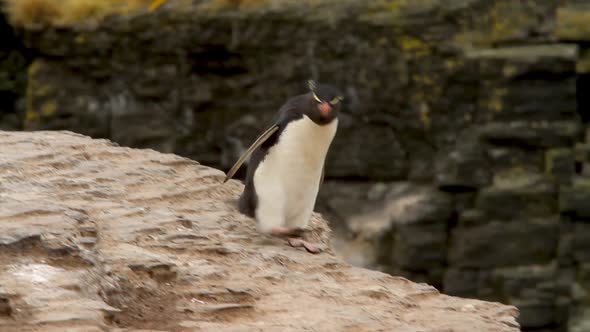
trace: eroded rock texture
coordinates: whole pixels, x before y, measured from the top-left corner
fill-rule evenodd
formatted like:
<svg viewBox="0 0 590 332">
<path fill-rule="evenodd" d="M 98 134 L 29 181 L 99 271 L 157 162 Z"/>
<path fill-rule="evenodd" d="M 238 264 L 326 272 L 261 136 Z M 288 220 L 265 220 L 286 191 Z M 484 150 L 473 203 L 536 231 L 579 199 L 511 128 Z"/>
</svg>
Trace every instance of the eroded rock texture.
<svg viewBox="0 0 590 332">
<path fill-rule="evenodd" d="M 333 255 L 329 246 L 329 230 L 325 221 L 315 214 L 312 220 L 313 238 L 324 246 L 327 251 L 317 256 L 289 247 L 283 241 L 267 239 L 256 234 L 253 221 L 236 212 L 236 200 L 242 186 L 235 180 L 223 185 L 224 173 L 176 155 L 119 147 L 105 140 L 95 140 L 68 132 L 0 133 L 0 331 L 127 331 L 143 329 L 185 331 L 299 331 L 309 329 L 325 331 L 422 331 L 426 330 L 479 331 L 518 331 L 517 308 L 500 304 L 450 297 L 425 284 L 415 284 L 403 278 L 351 266 Z"/>
</svg>

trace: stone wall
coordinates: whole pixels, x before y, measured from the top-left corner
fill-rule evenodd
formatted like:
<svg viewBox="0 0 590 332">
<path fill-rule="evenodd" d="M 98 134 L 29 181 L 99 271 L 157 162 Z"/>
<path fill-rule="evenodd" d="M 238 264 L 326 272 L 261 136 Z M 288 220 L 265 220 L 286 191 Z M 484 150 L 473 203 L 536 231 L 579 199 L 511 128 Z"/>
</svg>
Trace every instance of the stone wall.
<svg viewBox="0 0 590 332">
<path fill-rule="evenodd" d="M 31 56 L 14 33 L 12 27 L 5 21 L 4 17 L 0 14 L 0 117 L 0 129 L 13 130 L 22 128 L 23 123 L 22 116 L 22 112 L 24 108 L 24 97 L 26 85 L 26 69 L 30 61 Z"/>
<path fill-rule="evenodd" d="M 327 164 L 327 178 L 317 208 L 329 217 L 339 234 L 340 253 L 352 262 L 430 283 L 447 293 L 517 304 L 524 329 L 588 331 L 590 311 L 590 208 L 585 204 L 590 194 L 590 148 L 586 131 L 589 116 L 590 64 L 588 21 L 590 9 L 585 1 L 437 0 L 403 1 L 316 1 L 312 6 L 285 0 L 278 5 L 216 11 L 195 7 L 179 11 L 171 4 L 152 14 L 109 19 L 97 27 L 86 25 L 70 28 L 19 31 L 27 46 L 39 54 L 28 68 L 24 129 L 69 129 L 96 137 L 107 137 L 127 146 L 152 148 L 194 158 L 209 166 L 227 169 L 256 136 L 285 99 L 304 90 L 308 77 L 335 83 L 345 92 L 347 103 Z"/>
</svg>

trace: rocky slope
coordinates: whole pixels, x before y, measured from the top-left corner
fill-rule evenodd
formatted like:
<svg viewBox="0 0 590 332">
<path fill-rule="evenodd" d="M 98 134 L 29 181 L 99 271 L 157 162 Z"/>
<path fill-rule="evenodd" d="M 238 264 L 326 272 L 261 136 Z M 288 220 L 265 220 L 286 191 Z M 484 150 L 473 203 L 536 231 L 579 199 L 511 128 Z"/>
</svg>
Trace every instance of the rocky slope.
<svg viewBox="0 0 590 332">
<path fill-rule="evenodd" d="M 314 214 L 312 225 L 314 238 L 325 246 L 326 252 L 316 256 L 287 246 L 282 241 L 267 239 L 256 234 L 252 220 L 236 212 L 235 200 L 242 186 L 237 180 L 222 185 L 223 173 L 176 155 L 119 147 L 105 140 L 94 140 L 72 132 L 0 132 L 0 330 L 7 331 L 130 331 L 135 329 L 221 331 L 300 331 L 306 329 L 327 331 L 520 331 L 514 317 L 519 313 L 516 308 L 495 303 L 449 297 L 424 284 L 416 284 L 403 278 L 350 266 L 333 255 L 329 246 L 329 231 L 324 220 Z"/>
<path fill-rule="evenodd" d="M 310 77 L 335 83 L 345 91 L 346 101 L 337 136 L 329 154 L 325 184 L 317 207 L 336 228 L 354 239 L 340 238 L 334 246 L 350 262 L 430 284 L 447 293 L 518 305 L 522 328 L 547 331 L 590 332 L 590 212 L 586 204 L 590 196 L 590 39 L 587 25 L 590 9 L 587 0 L 269 0 L 169 0 L 156 10 L 58 28 L 17 29 L 20 40 L 10 31 L 3 35 L 13 42 L 0 45 L 0 104 L 0 128 L 68 130 L 109 139 L 126 146 L 176 153 L 219 169 L 228 169 L 285 99 L 305 89 L 304 82 Z M 23 42 L 35 56 L 18 56 Z"/>
</svg>

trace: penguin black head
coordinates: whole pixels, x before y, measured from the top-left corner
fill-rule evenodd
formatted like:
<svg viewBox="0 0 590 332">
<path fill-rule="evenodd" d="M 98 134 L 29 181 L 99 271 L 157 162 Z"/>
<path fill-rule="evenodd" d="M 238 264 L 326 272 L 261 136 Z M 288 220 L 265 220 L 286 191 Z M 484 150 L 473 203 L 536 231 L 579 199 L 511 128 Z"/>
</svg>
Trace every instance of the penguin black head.
<svg viewBox="0 0 590 332">
<path fill-rule="evenodd" d="M 341 107 L 341 103 L 343 100 L 343 96 L 341 92 L 331 85 L 323 84 L 318 84 L 314 81 L 309 80 L 308 83 L 308 87 L 310 91 L 308 94 L 309 102 L 308 107 L 305 113 L 311 120 L 318 124 L 328 124 L 337 117 Z"/>
</svg>

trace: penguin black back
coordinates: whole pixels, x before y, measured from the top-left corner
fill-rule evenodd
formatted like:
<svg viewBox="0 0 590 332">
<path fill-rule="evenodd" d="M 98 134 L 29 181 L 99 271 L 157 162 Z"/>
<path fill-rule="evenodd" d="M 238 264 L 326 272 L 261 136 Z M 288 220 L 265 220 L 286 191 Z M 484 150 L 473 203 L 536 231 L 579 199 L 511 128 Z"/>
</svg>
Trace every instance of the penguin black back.
<svg viewBox="0 0 590 332">
<path fill-rule="evenodd" d="M 273 124 L 277 125 L 278 129 L 252 153 L 250 160 L 247 166 L 247 171 L 244 190 L 239 201 L 239 209 L 241 213 L 254 218 L 258 199 L 255 191 L 253 179 L 255 172 L 261 162 L 267 154 L 269 149 L 277 143 L 281 134 L 289 122 L 303 117 L 303 113 L 301 110 L 305 103 L 306 95 L 301 95 L 289 99 L 278 111 L 273 118 Z"/>
</svg>

